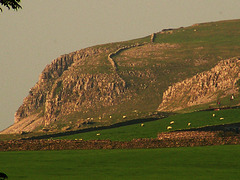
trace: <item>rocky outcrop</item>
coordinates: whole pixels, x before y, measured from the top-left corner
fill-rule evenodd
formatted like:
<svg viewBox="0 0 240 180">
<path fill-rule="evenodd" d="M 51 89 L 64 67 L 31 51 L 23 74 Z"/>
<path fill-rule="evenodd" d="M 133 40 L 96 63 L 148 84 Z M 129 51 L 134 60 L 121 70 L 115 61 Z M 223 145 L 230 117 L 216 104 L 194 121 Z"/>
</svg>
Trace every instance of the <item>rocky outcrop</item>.
<svg viewBox="0 0 240 180">
<path fill-rule="evenodd" d="M 45 119 L 45 125 L 49 125 L 52 121 L 53 123 L 59 115 L 67 115 L 73 112 L 77 112 L 88 109 L 92 109 L 97 108 L 101 106 L 112 106 L 118 102 L 118 100 L 123 94 L 125 90 L 125 84 L 119 79 L 117 75 L 99 74 L 94 75 L 90 74 L 81 74 L 73 76 L 73 75 L 67 77 L 60 81 L 55 82 L 52 89 L 48 95 L 47 100 L 45 104 L 45 111 L 44 115 Z M 124 100 L 123 96 L 121 100 Z"/>
<path fill-rule="evenodd" d="M 152 35 L 151 33 L 151 43 L 153 43 L 156 35 L 154 32 Z"/>
<path fill-rule="evenodd" d="M 29 95 L 24 99 L 23 103 L 19 108 L 15 114 L 15 124 L 3 132 L 10 133 L 18 133 L 24 130 L 31 131 L 38 126 L 46 126 L 57 120 L 59 116 L 70 114 L 74 112 L 83 111 L 87 109 L 93 109 L 101 106 L 102 107 L 110 106 L 125 100 L 122 97 L 125 91 L 125 83 L 123 79 L 118 76 L 115 72 L 111 73 L 90 73 L 88 72 L 90 68 L 97 68 L 100 63 L 98 59 L 103 54 L 116 50 L 117 46 L 112 48 L 102 47 L 96 47 L 88 48 L 60 56 L 58 59 L 53 60 L 51 64 L 47 65 L 39 77 L 39 80 L 34 87 L 29 90 Z M 81 67 L 89 67 L 89 69 L 81 69 Z M 34 116 L 34 118 L 30 118 L 31 124 L 27 119 Z M 34 123 L 35 120 L 39 123 Z M 112 66 L 108 64 L 105 66 Z"/>
<path fill-rule="evenodd" d="M 145 42 L 140 44 L 136 43 L 136 44 L 120 46 L 120 44 L 104 46 L 98 46 L 84 49 L 63 55 L 52 61 L 52 63 L 46 66 L 40 75 L 37 83 L 29 91 L 29 95 L 24 99 L 23 103 L 19 108 L 15 114 L 15 123 L 9 128 L 3 131 L 2 133 L 19 133 L 22 131 L 31 131 L 40 126 L 45 127 L 59 120 L 60 117 L 76 112 L 86 112 L 92 109 L 93 110 L 119 104 L 130 98 L 131 94 L 126 95 L 127 89 L 125 80 L 118 74 L 117 65 L 113 58 L 115 56 L 122 51 L 146 44 Z M 101 66 L 112 68 L 114 71 L 101 71 Z M 101 58 L 107 55 L 107 62 Z M 93 72 L 97 70 L 102 72 L 101 73 Z M 29 123 L 27 119 L 31 119 L 31 123 Z M 80 117 L 79 122 L 83 122 Z"/>
<path fill-rule="evenodd" d="M 35 113 L 37 114 L 29 115 L 28 117 L 22 118 L 20 122 L 15 123 L 8 128 L 2 131 L 1 133 L 4 134 L 9 134 L 18 133 L 29 132 L 34 131 L 34 130 L 42 125 L 43 125 L 44 121 L 43 117 L 40 117 L 39 114 Z"/>
<path fill-rule="evenodd" d="M 210 102 L 217 99 L 217 96 L 221 93 L 222 97 L 230 94 L 238 92 L 238 88 L 236 85 L 237 80 L 240 78 L 240 58 L 230 58 L 232 59 L 222 60 L 214 67 L 209 71 L 203 72 L 181 82 L 176 83 L 171 86 L 169 86 L 167 90 L 163 93 L 163 99 L 157 111 L 174 111 L 182 109 L 191 106 Z"/>
<path fill-rule="evenodd" d="M 24 99 L 23 103 L 19 108 L 15 114 L 15 123 L 20 121 L 23 118 L 27 117 L 40 108 L 43 107 L 46 101 L 48 92 L 51 88 L 51 86 L 54 80 L 60 77 L 64 71 L 68 69 L 74 61 L 74 57 L 75 53 L 70 53 L 72 54 L 66 55 L 60 56 L 60 57 L 54 60 L 53 60 L 51 64 L 46 66 L 46 67 L 40 75 L 39 80 L 34 87 L 29 90 L 29 95 Z"/>
</svg>

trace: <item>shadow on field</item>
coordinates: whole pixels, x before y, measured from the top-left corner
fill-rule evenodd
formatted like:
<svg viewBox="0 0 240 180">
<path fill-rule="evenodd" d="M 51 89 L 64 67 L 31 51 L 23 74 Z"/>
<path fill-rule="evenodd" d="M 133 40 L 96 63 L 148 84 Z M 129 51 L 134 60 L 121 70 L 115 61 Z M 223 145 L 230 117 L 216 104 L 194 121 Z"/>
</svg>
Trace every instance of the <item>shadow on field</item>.
<svg viewBox="0 0 240 180">
<path fill-rule="evenodd" d="M 186 129 L 180 130 L 176 130 L 179 131 L 218 131 L 229 132 L 233 132 L 239 134 L 240 132 L 240 123 L 230 123 L 232 124 L 227 124 L 217 125 L 201 127 L 197 128 Z M 202 111 L 216 111 L 230 109 L 239 109 L 240 107 L 240 106 L 234 106 L 230 107 L 226 107 L 216 108 L 211 108 L 203 110 L 199 110 Z"/>
<path fill-rule="evenodd" d="M 208 126 L 197 128 L 186 129 L 180 130 L 176 130 L 179 131 L 221 131 L 225 132 L 228 131 L 232 131 L 238 133 L 240 132 L 240 123 L 235 123 L 231 124 L 225 124 L 213 126 Z"/>
<path fill-rule="evenodd" d="M 52 134 L 48 134 L 37 136 L 30 137 L 24 138 L 22 138 L 22 140 L 26 140 L 41 139 L 45 139 L 58 137 L 70 135 L 74 135 L 75 134 L 88 132 L 93 131 L 108 129 L 121 127 L 124 126 L 136 124 L 147 122 L 154 121 L 164 118 L 166 117 L 151 117 L 153 118 L 140 119 L 136 119 L 128 121 L 122 122 L 121 122 L 107 126 L 95 127 L 88 128 L 84 129 L 69 131 L 56 133 Z"/>
</svg>

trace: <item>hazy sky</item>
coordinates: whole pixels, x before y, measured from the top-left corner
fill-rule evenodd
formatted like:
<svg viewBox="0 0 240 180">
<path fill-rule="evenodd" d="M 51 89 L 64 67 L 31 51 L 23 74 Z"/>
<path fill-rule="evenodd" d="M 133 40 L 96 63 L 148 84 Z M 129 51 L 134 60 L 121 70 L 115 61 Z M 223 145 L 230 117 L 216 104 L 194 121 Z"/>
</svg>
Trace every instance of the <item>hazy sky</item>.
<svg viewBox="0 0 240 180">
<path fill-rule="evenodd" d="M 52 60 L 63 54 L 94 45 L 127 40 L 143 37 L 166 28 L 175 28 L 183 26 L 188 26 L 197 23 L 240 18 L 240 0 L 117 0 L 26 0 L 22 0 L 21 4 L 23 8 L 17 12 L 3 8 L 4 12 L 0 13 L 0 114 L 0 131 L 14 123 L 14 113 L 23 102 L 23 98 L 27 96 L 30 88 L 38 81 L 38 77 L 46 65 L 51 63 Z"/>
</svg>

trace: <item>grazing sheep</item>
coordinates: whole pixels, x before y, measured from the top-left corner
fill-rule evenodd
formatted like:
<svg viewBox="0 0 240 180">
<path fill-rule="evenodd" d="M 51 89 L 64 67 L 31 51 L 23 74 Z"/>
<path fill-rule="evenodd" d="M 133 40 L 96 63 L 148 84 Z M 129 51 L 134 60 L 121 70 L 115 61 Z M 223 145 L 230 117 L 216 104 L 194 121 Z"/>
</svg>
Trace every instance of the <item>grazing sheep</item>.
<svg viewBox="0 0 240 180">
<path fill-rule="evenodd" d="M 168 126 L 167 129 L 168 130 L 172 129 L 172 127 L 170 126 Z"/>
<path fill-rule="evenodd" d="M 212 116 L 215 117 L 217 115 L 213 114 Z"/>
<path fill-rule="evenodd" d="M 145 125 L 142 123 L 141 126 L 142 127 Z"/>
<path fill-rule="evenodd" d="M 188 126 L 191 126 L 191 123 L 188 123 Z"/>
<path fill-rule="evenodd" d="M 221 117 L 220 120 L 223 120 L 225 118 Z"/>
<path fill-rule="evenodd" d="M 4 173 L 0 172 L 0 179 L 3 180 L 8 179 L 8 176 Z"/>
<path fill-rule="evenodd" d="M 99 136 L 102 134 L 98 133 L 95 135 Z"/>
<path fill-rule="evenodd" d="M 170 124 L 174 124 L 174 121 L 171 121 Z"/>
<path fill-rule="evenodd" d="M 126 116 L 124 114 L 123 119 L 124 119 L 128 116 Z"/>
</svg>

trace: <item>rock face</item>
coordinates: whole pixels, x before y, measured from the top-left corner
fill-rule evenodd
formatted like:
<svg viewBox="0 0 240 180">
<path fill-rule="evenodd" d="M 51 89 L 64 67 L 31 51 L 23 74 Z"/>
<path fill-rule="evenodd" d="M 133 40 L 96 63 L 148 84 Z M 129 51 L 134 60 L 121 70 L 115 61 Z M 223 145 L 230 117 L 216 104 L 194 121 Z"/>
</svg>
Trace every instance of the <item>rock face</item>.
<svg viewBox="0 0 240 180">
<path fill-rule="evenodd" d="M 105 54 L 113 50 L 110 48 L 92 47 L 61 56 L 57 59 L 53 60 L 51 64 L 46 66 L 46 67 L 40 75 L 39 80 L 34 87 L 30 89 L 29 94 L 24 100 L 22 105 L 19 108 L 15 114 L 15 124 L 2 133 L 17 133 L 21 131 L 31 131 L 35 128 L 41 125 L 43 127 L 55 122 L 61 116 L 70 114 L 70 113 L 103 107 L 112 106 L 117 103 L 123 102 L 124 100 L 123 94 L 127 91 L 125 83 L 119 76 L 118 74 L 111 70 L 111 65 L 106 62 L 106 65 L 102 62 L 109 70 L 102 73 L 92 73 L 93 69 L 100 64 L 100 60 L 102 54 Z M 34 125 L 34 123 L 20 123 L 31 117 L 33 118 L 33 114 L 35 118 L 31 120 L 41 122 L 40 124 Z M 88 69 L 80 69 L 83 65 L 90 68 Z"/>
<path fill-rule="evenodd" d="M 209 71 L 203 72 L 181 82 L 176 83 L 171 86 L 169 86 L 167 90 L 163 93 L 163 98 L 162 103 L 158 106 L 158 111 L 174 111 L 182 109 L 190 106 L 202 104 L 210 102 L 217 99 L 217 97 L 220 93 L 223 97 L 229 94 L 236 93 L 238 89 L 236 85 L 237 80 L 240 78 L 240 58 L 230 58 L 232 59 L 222 60 L 214 67 Z"/>
<path fill-rule="evenodd" d="M 73 54 L 68 54 L 70 55 L 64 55 L 54 60 L 51 64 L 46 66 L 46 67 L 39 77 L 39 81 L 37 83 L 34 87 L 30 89 L 29 94 L 24 100 L 23 104 L 20 107 L 15 114 L 15 123 L 20 121 L 22 117 L 23 118 L 24 118 L 28 116 L 38 109 L 38 108 L 43 107 L 47 99 L 47 94 L 51 87 L 52 81 L 52 80 L 60 77 L 64 71 L 68 69 L 68 67 L 70 67 L 73 62 Z"/>
</svg>

